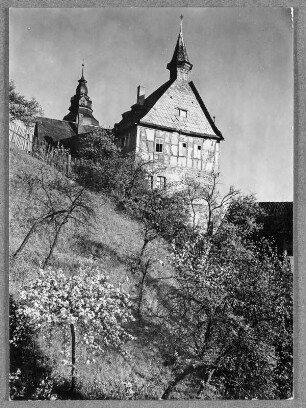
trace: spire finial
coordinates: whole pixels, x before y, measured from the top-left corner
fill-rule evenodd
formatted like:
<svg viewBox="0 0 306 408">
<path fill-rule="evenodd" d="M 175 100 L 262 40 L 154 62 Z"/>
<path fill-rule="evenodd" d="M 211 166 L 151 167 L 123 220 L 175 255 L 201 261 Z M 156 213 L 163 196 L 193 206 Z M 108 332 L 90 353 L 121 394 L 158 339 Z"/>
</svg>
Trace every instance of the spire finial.
<svg viewBox="0 0 306 408">
<path fill-rule="evenodd" d="M 182 33 L 182 26 L 183 18 L 183 14 L 180 15 L 180 21 L 181 19 L 180 24 L 180 33 Z"/>
<path fill-rule="evenodd" d="M 84 60 L 83 58 L 82 69 L 82 73 L 81 78 L 84 78 Z"/>
</svg>

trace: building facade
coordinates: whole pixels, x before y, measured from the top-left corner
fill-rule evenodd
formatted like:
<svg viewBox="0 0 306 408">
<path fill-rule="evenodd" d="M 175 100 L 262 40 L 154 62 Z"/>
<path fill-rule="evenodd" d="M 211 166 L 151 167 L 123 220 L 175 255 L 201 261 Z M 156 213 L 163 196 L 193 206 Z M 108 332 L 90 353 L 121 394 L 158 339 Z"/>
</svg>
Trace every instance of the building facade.
<svg viewBox="0 0 306 408">
<path fill-rule="evenodd" d="M 224 138 L 215 124 L 190 77 L 190 73 L 193 67 L 188 58 L 184 41 L 181 22 L 180 31 L 172 58 L 166 67 L 170 72 L 170 79 L 146 98 L 144 87 L 139 86 L 137 90 L 137 101 L 130 110 L 122 114 L 122 120 L 114 126 L 114 130 L 116 137 L 116 142 L 123 152 L 136 152 L 145 160 L 152 164 L 154 171 L 154 181 L 157 185 L 172 182 L 179 182 L 184 175 L 201 176 L 219 172 L 219 162 L 220 142 Z"/>
</svg>

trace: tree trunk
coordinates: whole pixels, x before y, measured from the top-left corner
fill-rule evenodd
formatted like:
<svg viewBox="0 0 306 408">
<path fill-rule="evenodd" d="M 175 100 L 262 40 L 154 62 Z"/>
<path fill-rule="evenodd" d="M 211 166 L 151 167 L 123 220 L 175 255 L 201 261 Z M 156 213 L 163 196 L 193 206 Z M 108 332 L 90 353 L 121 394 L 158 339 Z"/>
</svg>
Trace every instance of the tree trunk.
<svg viewBox="0 0 306 408">
<path fill-rule="evenodd" d="M 141 316 L 141 307 L 143 298 L 143 294 L 144 288 L 145 280 L 148 270 L 150 264 L 150 260 L 149 259 L 146 263 L 145 267 L 144 265 L 144 269 L 142 272 L 142 277 L 139 286 L 139 292 L 138 307 L 137 311 L 139 319 Z"/>
<path fill-rule="evenodd" d="M 212 212 L 210 203 L 208 203 L 208 213 L 207 230 L 207 234 L 208 236 L 212 236 L 213 234 L 213 229 L 212 216 Z"/>
<path fill-rule="evenodd" d="M 53 251 L 57 243 L 58 237 L 62 227 L 65 223 L 66 221 L 66 217 L 65 219 L 59 226 L 57 230 L 53 241 L 49 252 L 47 256 L 44 261 L 43 266 L 42 264 L 42 269 L 45 269 L 53 253 Z"/>
<path fill-rule="evenodd" d="M 75 391 L 75 384 L 76 380 L 75 375 L 75 364 L 76 360 L 75 355 L 75 346 L 76 342 L 75 329 L 74 324 L 71 323 L 70 325 L 71 335 L 71 378 L 71 387 L 70 391 L 73 392 Z"/>
<path fill-rule="evenodd" d="M 142 258 L 144 254 L 146 248 L 149 242 L 149 240 L 146 235 L 148 234 L 146 233 L 145 235 L 144 242 L 139 255 L 138 262 L 138 266 L 140 265 Z"/>
<path fill-rule="evenodd" d="M 188 375 L 196 371 L 197 371 L 198 367 L 195 367 L 191 365 L 186 368 L 172 380 L 170 382 L 168 386 L 164 392 L 161 398 L 163 400 L 164 400 L 168 399 L 174 387 Z"/>
<path fill-rule="evenodd" d="M 198 398 L 200 395 L 209 384 L 212 378 L 213 374 L 215 370 L 216 369 L 211 369 L 209 372 L 208 376 L 206 380 L 207 381 L 203 381 L 199 388 L 198 392 L 197 393 Z"/>
<path fill-rule="evenodd" d="M 13 259 L 21 252 L 27 243 L 31 236 L 39 225 L 44 223 L 48 220 L 53 218 L 58 215 L 62 214 L 66 212 L 65 210 L 60 210 L 50 214 L 49 214 L 45 216 L 38 221 L 34 223 L 26 235 L 24 239 L 19 247 L 13 255 L 12 258 Z"/>
<path fill-rule="evenodd" d="M 27 243 L 30 238 L 32 234 L 40 223 L 41 222 L 36 222 L 38 223 L 34 223 L 30 229 L 19 247 L 14 254 L 13 253 L 12 259 L 16 259 L 14 258 L 20 253 Z"/>
<path fill-rule="evenodd" d="M 195 222 L 196 214 L 195 212 L 193 200 L 191 200 L 191 206 L 193 214 L 193 218 L 192 216 L 193 220 L 192 222 L 193 224 L 193 229 L 195 229 Z"/>
<path fill-rule="evenodd" d="M 150 241 L 147 235 L 148 231 L 146 229 L 145 234 L 144 241 L 139 255 L 135 270 L 137 273 L 137 270 L 141 272 L 142 276 L 139 285 L 139 293 L 137 311 L 138 317 L 141 317 L 141 307 L 143 296 L 143 289 L 146 276 L 149 265 L 149 260 L 144 267 L 144 270 L 142 270 L 141 264 L 144 253 L 147 246 Z"/>
</svg>

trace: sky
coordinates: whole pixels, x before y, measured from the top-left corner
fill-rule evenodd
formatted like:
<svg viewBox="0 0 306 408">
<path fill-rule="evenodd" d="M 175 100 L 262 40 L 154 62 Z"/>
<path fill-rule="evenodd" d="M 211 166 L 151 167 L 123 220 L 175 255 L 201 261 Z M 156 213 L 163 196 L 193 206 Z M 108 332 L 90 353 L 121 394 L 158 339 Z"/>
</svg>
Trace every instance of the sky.
<svg viewBox="0 0 306 408">
<path fill-rule="evenodd" d="M 112 127 L 136 101 L 137 85 L 145 86 L 147 96 L 169 79 L 169 72 L 165 67 L 172 57 L 179 31 L 181 14 L 183 14 L 183 35 L 189 59 L 193 66 L 191 77 L 211 115 L 216 117 L 216 124 L 224 136 L 220 149 L 220 170 L 223 187 L 233 186 L 245 194 L 255 194 L 259 201 L 293 201 L 293 48 L 291 10 L 287 8 L 248 8 L 244 7 L 192 8 L 175 7 L 167 8 L 147 7 L 139 8 L 43 8 L 39 9 L 23 8 L 10 9 L 10 79 L 14 80 L 18 92 L 29 98 L 33 96 L 42 106 L 46 117 L 62 119 L 67 113 L 81 74 L 81 66 L 84 61 L 88 93 L 93 102 L 93 113 L 100 125 Z"/>
</svg>

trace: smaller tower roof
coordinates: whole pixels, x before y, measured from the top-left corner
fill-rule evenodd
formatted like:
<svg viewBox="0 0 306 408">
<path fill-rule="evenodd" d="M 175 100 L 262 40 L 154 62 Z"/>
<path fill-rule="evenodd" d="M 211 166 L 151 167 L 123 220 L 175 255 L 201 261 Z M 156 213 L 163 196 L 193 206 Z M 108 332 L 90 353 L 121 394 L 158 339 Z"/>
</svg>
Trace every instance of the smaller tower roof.
<svg viewBox="0 0 306 408">
<path fill-rule="evenodd" d="M 81 78 L 78 80 L 79 84 L 77 87 L 76 91 L 76 95 L 87 95 L 88 93 L 88 89 L 86 85 L 87 82 L 84 77 L 84 64 L 82 64 L 82 71 Z"/>
<path fill-rule="evenodd" d="M 181 15 L 180 31 L 179 34 L 173 55 L 171 60 L 167 65 L 167 69 L 169 69 L 171 74 L 172 73 L 176 73 L 178 68 L 184 68 L 188 71 L 190 71 L 191 70 L 193 66 L 189 61 L 186 48 L 184 41 L 183 35 L 182 24 L 183 16 Z"/>
<path fill-rule="evenodd" d="M 71 99 L 71 104 L 69 108 L 69 113 L 62 119 L 68 121 L 77 122 L 81 125 L 99 126 L 99 122 L 95 119 L 92 113 L 93 111 L 92 106 L 92 102 L 88 94 L 87 82 L 84 77 L 84 63 L 82 63 L 82 70 L 81 77 L 78 81 L 78 86 L 77 86 L 75 95 Z"/>
</svg>

